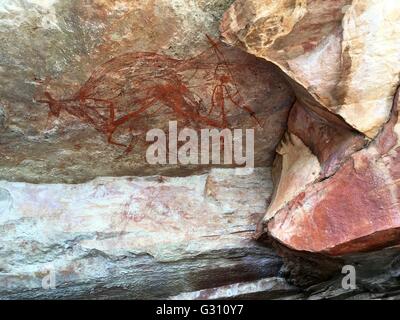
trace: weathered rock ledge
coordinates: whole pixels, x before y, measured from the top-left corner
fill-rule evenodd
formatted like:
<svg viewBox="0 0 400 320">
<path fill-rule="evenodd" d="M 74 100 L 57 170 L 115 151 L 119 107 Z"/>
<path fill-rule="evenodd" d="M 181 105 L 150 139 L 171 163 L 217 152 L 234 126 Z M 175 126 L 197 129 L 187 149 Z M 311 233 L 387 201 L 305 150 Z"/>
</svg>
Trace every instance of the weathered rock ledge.
<svg viewBox="0 0 400 320">
<path fill-rule="evenodd" d="M 306 1 L 277 1 L 237 0 L 225 14 L 221 26 L 224 41 L 275 64 L 287 75 L 296 93 L 297 101 L 291 110 L 286 134 L 277 150 L 273 174 L 275 186 L 274 196 L 265 216 L 259 226 L 258 237 L 264 237 L 264 233 L 288 247 L 297 250 L 336 256 L 374 250 L 399 243 L 400 201 L 398 167 L 399 158 L 398 98 L 395 94 L 399 85 L 400 63 L 400 3 L 391 1 Z"/>
<path fill-rule="evenodd" d="M 252 239 L 256 224 L 266 210 L 267 198 L 271 192 L 270 175 L 269 169 L 257 169 L 252 175 L 240 176 L 235 174 L 235 170 L 213 169 L 210 174 L 182 178 L 154 177 L 99 178 L 88 183 L 72 185 L 0 182 L 1 209 L 0 214 L 0 298 L 163 298 L 186 291 L 193 291 L 245 281 L 252 281 L 276 275 L 283 262 L 272 250 L 257 243 Z M 56 289 L 43 290 L 42 285 L 43 279 L 52 273 L 55 278 Z"/>
<path fill-rule="evenodd" d="M 214 299 L 235 298 L 282 299 L 399 299 L 400 189 L 399 75 L 400 71 L 400 2 L 389 0 L 237 0 L 219 20 L 232 1 L 218 0 L 107 1 L 92 0 L 89 7 L 78 1 L 6 0 L 0 4 L 0 133 L 0 299 L 67 298 L 111 299 L 124 298 Z M 149 127 L 165 128 L 170 119 L 195 129 L 206 127 L 256 128 L 255 158 L 258 168 L 250 175 L 236 175 L 235 169 L 214 169 L 192 166 L 148 166 L 143 157 L 146 144 L 141 137 Z M 342 266 L 353 265 L 357 271 L 357 287 L 351 291 L 342 288 Z M 219 24 L 224 44 L 217 41 Z M 136 117 L 136 110 L 147 111 Z"/>
</svg>

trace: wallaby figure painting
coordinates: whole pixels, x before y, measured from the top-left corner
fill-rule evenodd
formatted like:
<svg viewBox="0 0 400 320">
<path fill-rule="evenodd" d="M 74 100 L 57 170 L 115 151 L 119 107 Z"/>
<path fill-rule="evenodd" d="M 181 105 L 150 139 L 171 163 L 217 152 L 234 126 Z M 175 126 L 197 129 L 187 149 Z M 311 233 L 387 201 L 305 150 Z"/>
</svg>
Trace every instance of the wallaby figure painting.
<svg viewBox="0 0 400 320">
<path fill-rule="evenodd" d="M 47 91 L 43 92 L 44 97 L 36 100 L 49 106 L 49 116 L 59 117 L 63 111 L 92 126 L 99 132 L 105 135 L 108 143 L 126 148 L 124 153 L 129 153 L 132 149 L 136 138 L 132 134 L 128 141 L 120 141 L 116 136 L 117 132 L 132 133 L 138 120 L 155 115 L 163 108 L 168 108 L 172 115 L 192 124 L 209 126 L 219 128 L 229 127 L 228 112 L 230 108 L 238 108 L 253 118 L 256 124 L 260 124 L 253 109 L 246 102 L 240 92 L 234 73 L 235 69 L 247 67 L 246 65 L 228 61 L 220 43 L 206 35 L 209 44 L 208 48 L 199 54 L 189 59 L 178 59 L 152 52 L 135 52 L 123 54 L 112 59 L 96 68 L 90 77 L 81 87 L 73 97 L 59 100 L 55 98 Z M 201 72 L 204 81 L 202 89 L 199 85 L 192 85 L 191 80 Z"/>
</svg>

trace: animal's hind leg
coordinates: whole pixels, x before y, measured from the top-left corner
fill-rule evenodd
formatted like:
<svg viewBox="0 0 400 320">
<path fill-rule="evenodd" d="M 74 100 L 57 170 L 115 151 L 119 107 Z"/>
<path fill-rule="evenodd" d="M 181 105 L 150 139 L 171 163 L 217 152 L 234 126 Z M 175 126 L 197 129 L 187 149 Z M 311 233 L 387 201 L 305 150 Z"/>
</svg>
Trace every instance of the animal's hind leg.
<svg viewBox="0 0 400 320">
<path fill-rule="evenodd" d="M 112 129 L 114 130 L 108 132 L 108 136 L 107 141 L 108 143 L 114 145 L 124 147 L 126 148 L 128 146 L 125 144 L 119 143 L 113 140 L 113 136 L 115 129 Z"/>
<path fill-rule="evenodd" d="M 132 139 L 129 145 L 128 143 L 128 145 L 116 142 L 113 139 L 113 135 L 117 127 L 118 127 L 140 116 L 140 114 L 147 110 L 148 109 L 152 106 L 156 99 L 155 98 L 151 98 L 147 100 L 149 101 L 143 101 L 142 103 L 144 104 L 140 109 L 127 114 L 116 120 L 113 120 L 112 124 L 109 125 L 108 136 L 108 143 L 124 147 L 130 152 L 130 149 L 132 149 L 134 140 L 133 142 Z M 113 103 L 110 108 L 110 112 L 115 109 Z M 133 128 L 133 124 L 129 124 L 130 132 L 131 132 Z M 110 117 L 115 117 L 115 116 L 114 112 Z"/>
</svg>

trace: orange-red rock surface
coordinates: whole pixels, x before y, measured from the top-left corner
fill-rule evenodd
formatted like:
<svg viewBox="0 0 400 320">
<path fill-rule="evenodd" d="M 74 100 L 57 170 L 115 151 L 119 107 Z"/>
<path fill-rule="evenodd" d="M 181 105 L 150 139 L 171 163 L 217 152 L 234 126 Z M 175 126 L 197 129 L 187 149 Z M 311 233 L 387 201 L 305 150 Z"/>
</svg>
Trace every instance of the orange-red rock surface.
<svg viewBox="0 0 400 320">
<path fill-rule="evenodd" d="M 400 179 L 400 144 L 398 128 L 398 110 L 400 106 L 397 100 L 393 113 L 392 118 L 375 140 L 366 148 L 353 154 L 350 158 L 346 160 L 335 174 L 322 181 L 314 183 L 308 186 L 298 195 L 289 201 L 283 209 L 277 212 L 267 225 L 268 232 L 274 237 L 291 248 L 298 250 L 321 252 L 337 255 L 375 249 L 399 243 L 400 239 L 400 189 L 398 183 Z"/>
<path fill-rule="evenodd" d="M 275 64 L 286 74 L 296 93 L 297 100 L 290 113 L 287 132 L 278 148 L 273 177 L 275 185 L 273 198 L 265 216 L 259 226 L 258 237 L 266 234 L 292 249 L 338 255 L 371 250 L 399 243 L 400 199 L 398 184 L 399 178 L 399 142 L 397 118 L 398 103 L 394 96 L 399 85 L 400 63 L 400 2 L 391 0 L 341 1 L 304 0 L 284 1 L 237 0 L 225 14 L 221 26 L 224 41 Z"/>
<path fill-rule="evenodd" d="M 298 99 L 309 104 L 310 98 L 321 107 L 341 116 L 346 122 L 370 138 L 375 137 L 382 125 L 387 121 L 398 82 L 400 54 L 400 2 L 391 0 L 286 0 L 272 1 L 250 0 L 238 0 L 225 14 L 221 26 L 221 30 L 226 42 L 239 46 L 248 52 L 277 64 L 295 83 Z"/>
<path fill-rule="evenodd" d="M 238 0 L 224 13 L 234 0 L 87 0 L 0 0 L 0 179 L 0 276 L 0 299 L 27 298 L 234 298 L 243 297 L 276 298 L 388 297 L 387 291 L 398 297 L 400 261 L 400 127 L 399 108 L 400 38 L 400 2 L 396 0 Z M 167 129 L 169 120 L 177 120 L 179 125 L 199 129 L 206 127 L 255 128 L 255 163 L 260 167 L 246 175 L 237 175 L 235 169 L 212 169 L 208 166 L 151 166 L 145 160 L 144 134 L 151 128 Z M 343 264 L 357 266 L 357 289 L 349 293 L 341 286 Z M 54 273 L 57 289 L 45 290 L 42 280 Z M 266 240 L 267 246 L 254 241 L 254 231 L 258 240 Z M 316 285 L 304 291 L 296 286 Z"/>
</svg>

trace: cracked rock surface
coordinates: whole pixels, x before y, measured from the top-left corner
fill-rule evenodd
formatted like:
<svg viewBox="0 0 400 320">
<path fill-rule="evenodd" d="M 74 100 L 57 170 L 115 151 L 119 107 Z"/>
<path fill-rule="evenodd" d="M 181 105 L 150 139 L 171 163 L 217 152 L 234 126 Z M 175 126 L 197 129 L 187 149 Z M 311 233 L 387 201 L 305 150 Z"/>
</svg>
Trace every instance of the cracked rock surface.
<svg viewBox="0 0 400 320">
<path fill-rule="evenodd" d="M 120 298 L 157 299 L 399 299 L 400 188 L 399 149 L 400 2 L 396 0 L 156 0 L 137 1 L 89 0 L 2 0 L 0 8 L 0 299 L 116 299 Z M 246 174 L 234 168 L 188 165 L 150 165 L 143 159 L 148 145 L 144 134 L 151 128 L 167 129 L 169 121 L 176 120 L 181 128 L 255 128 L 255 170 Z M 357 272 L 356 287 L 349 291 L 342 286 L 343 266 L 353 266 Z"/>
<path fill-rule="evenodd" d="M 297 96 L 300 101 L 307 104 L 314 104 L 327 109 L 343 118 L 347 123 L 370 138 L 374 138 L 389 117 L 395 92 L 399 82 L 400 62 L 400 2 L 390 0 L 368 0 L 364 1 L 352 0 L 285 0 L 277 1 L 237 0 L 225 14 L 221 27 L 222 34 L 226 42 L 238 46 L 255 55 L 277 64 L 292 80 L 297 90 Z"/>
<path fill-rule="evenodd" d="M 194 291 L 241 281 L 252 281 L 277 274 L 282 260 L 270 249 L 254 242 L 252 237 L 256 223 L 266 209 L 267 197 L 271 193 L 270 174 L 269 169 L 258 169 L 251 175 L 237 176 L 234 169 L 213 169 L 210 174 L 179 178 L 162 178 L 155 176 L 144 178 L 99 178 L 88 183 L 72 185 L 33 184 L 6 182 L 0 184 L 1 207 L 0 222 L 1 241 L 0 250 L 0 297 L 8 298 L 163 298 L 186 291 Z M 54 272 L 57 289 L 43 290 L 42 281 L 50 272 Z M 250 206 L 247 201 L 249 197 L 253 199 Z"/>
<path fill-rule="evenodd" d="M 287 75 L 296 93 L 297 100 L 290 112 L 287 131 L 277 150 L 273 174 L 275 186 L 272 202 L 259 226 L 258 236 L 262 238 L 266 234 L 292 249 L 334 255 L 341 255 L 372 250 L 399 243 L 398 226 L 400 215 L 398 179 L 398 98 L 395 94 L 399 85 L 400 59 L 399 2 L 390 0 L 378 1 L 373 0 L 361 1 L 318 1 L 314 0 L 276 1 L 238 0 L 225 13 L 221 26 L 224 41 L 275 64 Z"/>
</svg>

